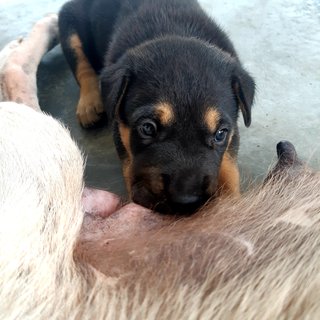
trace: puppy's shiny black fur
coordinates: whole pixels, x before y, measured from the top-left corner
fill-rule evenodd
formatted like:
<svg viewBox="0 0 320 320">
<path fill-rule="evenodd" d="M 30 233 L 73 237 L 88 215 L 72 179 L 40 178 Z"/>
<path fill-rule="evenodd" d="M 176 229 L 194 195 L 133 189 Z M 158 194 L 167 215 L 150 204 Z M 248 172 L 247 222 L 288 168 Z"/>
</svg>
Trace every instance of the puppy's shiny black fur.
<svg viewBox="0 0 320 320">
<path fill-rule="evenodd" d="M 251 107 L 253 102 L 255 87 L 253 79 L 242 67 L 234 48 L 227 36 L 203 10 L 196 0 L 74 0 L 65 4 L 60 12 L 59 23 L 61 42 L 66 57 L 75 75 L 78 61 L 69 38 L 75 34 L 79 36 L 83 51 L 93 69 L 100 77 L 101 95 L 109 121 L 113 121 L 115 146 L 123 163 L 123 170 L 129 193 L 134 201 L 157 210 L 167 212 L 192 212 L 216 193 L 239 193 L 239 180 L 236 160 L 239 143 L 237 119 L 241 109 L 246 127 L 251 124 Z"/>
</svg>

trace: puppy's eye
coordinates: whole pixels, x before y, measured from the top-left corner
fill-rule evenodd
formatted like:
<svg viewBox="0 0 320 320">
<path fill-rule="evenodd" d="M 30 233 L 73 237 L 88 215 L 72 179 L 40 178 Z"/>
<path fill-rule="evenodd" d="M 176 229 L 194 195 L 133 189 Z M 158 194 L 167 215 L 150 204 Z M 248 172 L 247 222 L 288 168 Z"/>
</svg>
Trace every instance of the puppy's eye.
<svg viewBox="0 0 320 320">
<path fill-rule="evenodd" d="M 226 138 L 228 133 L 228 129 L 224 128 L 220 129 L 216 132 L 214 139 L 215 142 L 220 144 L 224 142 Z"/>
<path fill-rule="evenodd" d="M 138 129 L 139 133 L 142 138 L 151 138 L 156 136 L 157 132 L 157 126 L 153 121 L 149 120 L 144 122 L 138 127 Z"/>
</svg>

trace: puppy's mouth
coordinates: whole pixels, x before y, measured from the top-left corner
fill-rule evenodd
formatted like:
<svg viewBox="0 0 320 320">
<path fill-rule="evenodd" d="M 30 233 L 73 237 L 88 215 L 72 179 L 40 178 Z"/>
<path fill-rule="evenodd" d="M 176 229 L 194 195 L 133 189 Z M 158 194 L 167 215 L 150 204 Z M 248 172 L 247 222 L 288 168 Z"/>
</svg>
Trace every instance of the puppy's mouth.
<svg viewBox="0 0 320 320">
<path fill-rule="evenodd" d="M 211 195 L 205 193 L 200 195 L 182 195 L 175 201 L 169 193 L 165 190 L 160 193 L 156 194 L 151 190 L 145 186 L 140 183 L 137 183 L 132 186 L 131 191 L 131 199 L 135 203 L 162 214 L 186 215 L 190 215 L 196 212 L 210 199 Z"/>
<path fill-rule="evenodd" d="M 186 215 L 191 215 L 195 213 L 207 202 L 209 198 L 202 198 L 196 202 L 184 204 L 176 203 L 173 202 L 168 200 L 160 202 L 158 202 L 155 206 L 153 210 L 164 214 Z"/>
</svg>

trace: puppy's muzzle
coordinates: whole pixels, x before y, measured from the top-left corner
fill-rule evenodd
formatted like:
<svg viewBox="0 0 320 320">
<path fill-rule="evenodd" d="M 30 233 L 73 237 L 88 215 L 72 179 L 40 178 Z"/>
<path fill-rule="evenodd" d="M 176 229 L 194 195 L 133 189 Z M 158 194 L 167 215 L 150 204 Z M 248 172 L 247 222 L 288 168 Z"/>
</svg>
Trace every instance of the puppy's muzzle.
<svg viewBox="0 0 320 320">
<path fill-rule="evenodd" d="M 174 212 L 179 213 L 193 213 L 198 209 L 208 200 L 211 195 L 208 190 L 210 183 L 212 183 L 213 179 L 211 179 L 209 175 L 204 175 L 196 171 L 200 170 L 182 170 L 178 173 L 169 174 L 163 174 L 164 188 L 167 200 L 170 207 Z"/>
</svg>

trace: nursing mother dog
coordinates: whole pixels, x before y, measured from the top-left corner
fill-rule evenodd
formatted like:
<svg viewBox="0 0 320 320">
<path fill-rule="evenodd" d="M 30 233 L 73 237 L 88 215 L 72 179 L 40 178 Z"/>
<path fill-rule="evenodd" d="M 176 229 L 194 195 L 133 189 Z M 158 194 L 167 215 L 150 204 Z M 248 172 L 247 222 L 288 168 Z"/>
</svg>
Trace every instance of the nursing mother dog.
<svg viewBox="0 0 320 320">
<path fill-rule="evenodd" d="M 237 121 L 240 109 L 247 128 L 251 122 L 251 110 L 255 89 L 254 80 L 243 68 L 232 44 L 227 36 L 194 0 L 75 0 L 66 3 L 59 13 L 59 27 L 62 47 L 67 60 L 80 86 L 80 97 L 76 114 L 83 127 L 93 126 L 100 121 L 104 110 L 113 126 L 114 142 L 123 166 L 123 173 L 129 195 L 134 202 L 161 212 L 192 213 L 214 195 L 239 195 L 239 173 L 237 163 L 239 140 Z"/>
</svg>

